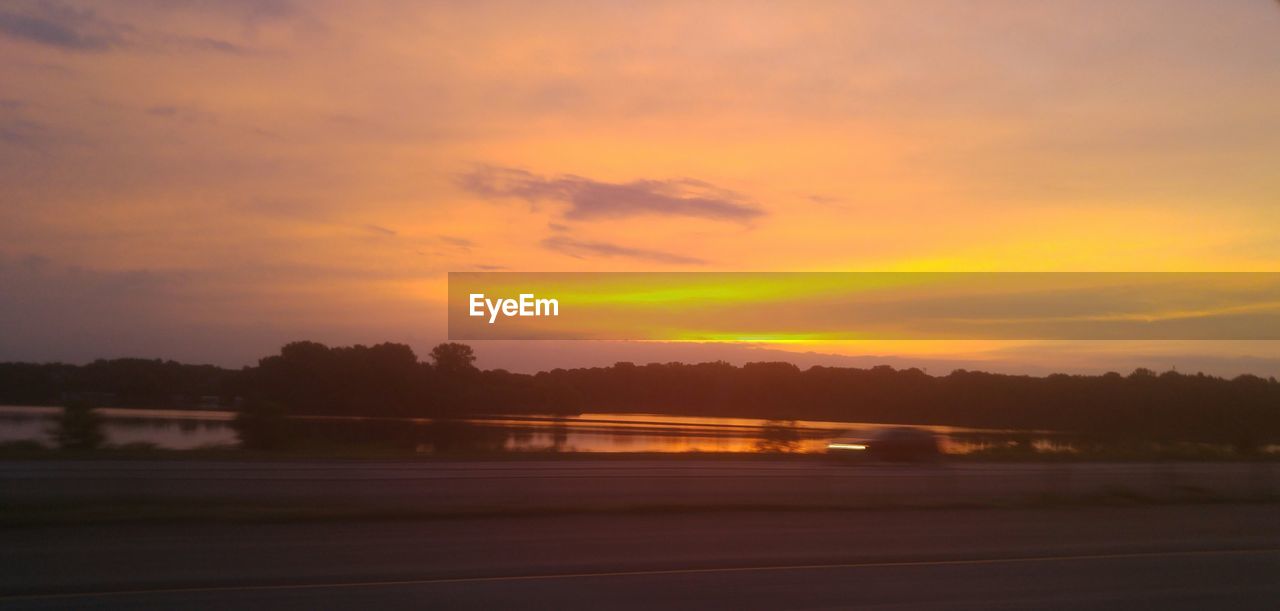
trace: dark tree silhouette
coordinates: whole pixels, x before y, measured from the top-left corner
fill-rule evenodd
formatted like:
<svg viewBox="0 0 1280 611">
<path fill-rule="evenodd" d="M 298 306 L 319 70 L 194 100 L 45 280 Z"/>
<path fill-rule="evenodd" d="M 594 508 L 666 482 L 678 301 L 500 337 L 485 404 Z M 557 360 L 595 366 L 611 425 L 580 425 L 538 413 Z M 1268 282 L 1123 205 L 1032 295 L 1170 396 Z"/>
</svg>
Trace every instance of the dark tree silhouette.
<svg viewBox="0 0 1280 611">
<path fill-rule="evenodd" d="M 61 449 L 79 450 L 94 449 L 100 446 L 105 440 L 105 435 L 102 428 L 102 420 L 90 404 L 77 402 L 68 404 L 57 421 L 54 433 L 55 442 Z"/>
<path fill-rule="evenodd" d="M 435 367 L 442 375 L 451 376 L 468 375 L 476 371 L 474 364 L 476 357 L 473 350 L 470 346 L 459 343 L 442 343 L 433 348 L 430 355 Z"/>
<path fill-rule="evenodd" d="M 285 448 L 288 444 L 290 435 L 287 426 L 285 407 L 273 401 L 256 400 L 245 403 L 232 423 L 243 448 L 254 450 L 275 450 Z"/>
<path fill-rule="evenodd" d="M 642 412 L 684 415 L 951 425 L 981 428 L 1075 432 L 1105 439 L 1180 440 L 1233 445 L 1242 453 L 1280 442 L 1280 382 L 1248 375 L 1229 378 L 1139 369 L 1130 374 L 1023 376 L 960 370 L 934 377 L 918 369 L 813 367 L 803 370 L 790 363 L 751 363 L 738 367 L 725 363 L 618 363 L 609 367 L 550 370 L 531 375 L 498 370 L 478 371 L 472 347 L 452 342 L 436 346 L 424 363 L 404 344 L 336 347 L 305 341 L 290 343 L 252 367 L 237 370 L 137 359 L 98 361 L 87 365 L 0 363 L 0 403 L 58 405 L 72 398 L 89 397 L 99 405 L 174 407 L 210 395 L 228 406 L 242 400 L 248 413 L 261 401 L 277 403 L 288 416 L 305 415 L 461 418 L 476 414 L 571 414 L 586 409 L 602 412 Z"/>
</svg>

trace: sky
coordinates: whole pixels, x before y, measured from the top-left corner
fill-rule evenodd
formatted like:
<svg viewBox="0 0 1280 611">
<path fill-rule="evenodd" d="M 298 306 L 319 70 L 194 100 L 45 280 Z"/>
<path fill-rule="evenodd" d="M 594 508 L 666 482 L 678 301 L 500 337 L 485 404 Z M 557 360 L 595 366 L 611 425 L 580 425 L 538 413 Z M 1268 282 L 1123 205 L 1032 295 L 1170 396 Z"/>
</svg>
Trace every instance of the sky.
<svg viewBox="0 0 1280 611">
<path fill-rule="evenodd" d="M 298 338 L 334 344 L 404 342 L 423 354 L 446 336 L 447 271 L 1280 271 L 1280 5 L 1273 1 L 1045 2 L 370 2 L 233 0 L 65 2 L 19 1 L 0 4 L 0 360 L 81 361 L 135 355 L 240 367 Z M 628 360 L 791 360 L 808 364 L 880 363 L 1033 372 L 1175 367 L 1221 374 L 1280 375 L 1280 342 L 845 342 L 779 343 L 477 342 L 481 365 L 525 371 Z"/>
</svg>

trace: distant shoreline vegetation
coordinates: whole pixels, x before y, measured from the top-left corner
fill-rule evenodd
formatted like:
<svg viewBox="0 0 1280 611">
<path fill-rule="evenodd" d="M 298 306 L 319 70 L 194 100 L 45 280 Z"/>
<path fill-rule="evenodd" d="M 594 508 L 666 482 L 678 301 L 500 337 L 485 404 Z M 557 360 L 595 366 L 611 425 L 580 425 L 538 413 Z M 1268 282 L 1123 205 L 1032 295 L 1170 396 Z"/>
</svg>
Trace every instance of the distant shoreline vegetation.
<svg viewBox="0 0 1280 611">
<path fill-rule="evenodd" d="M 450 418 L 496 413 L 576 414 L 583 412 L 640 412 L 701 416 L 927 424 L 1013 430 L 1052 430 L 1119 439 L 1188 441 L 1229 444 L 1243 454 L 1280 441 L 1280 381 L 1246 374 L 1232 379 L 1139 369 L 1129 374 L 1024 376 L 958 370 L 944 376 L 931 376 L 918 369 L 813 367 L 805 370 L 786 362 L 749 363 L 739 367 L 724 362 L 631 364 L 521 374 L 475 368 L 475 352 L 465 344 L 441 343 L 422 361 L 407 344 L 337 347 L 303 341 L 291 343 L 254 366 L 236 369 L 145 359 L 100 360 L 86 365 L 0 363 L 0 403 L 20 405 L 93 404 L 97 406 L 236 409 L 264 435 L 261 446 L 271 446 L 273 418 L 288 415 L 327 415 Z"/>
</svg>

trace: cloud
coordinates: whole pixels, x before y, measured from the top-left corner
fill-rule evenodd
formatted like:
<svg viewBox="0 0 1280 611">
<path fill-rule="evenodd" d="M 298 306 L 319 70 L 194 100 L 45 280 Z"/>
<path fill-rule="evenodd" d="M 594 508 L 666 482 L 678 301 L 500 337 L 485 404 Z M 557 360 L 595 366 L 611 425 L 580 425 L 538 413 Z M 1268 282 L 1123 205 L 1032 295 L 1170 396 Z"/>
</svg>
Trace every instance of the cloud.
<svg viewBox="0 0 1280 611">
<path fill-rule="evenodd" d="M 542 177 L 520 169 L 483 166 L 459 178 L 458 182 L 464 189 L 487 198 L 518 198 L 534 203 L 549 201 L 569 204 L 562 217 L 573 220 L 593 220 L 623 218 L 645 215 L 684 216 L 738 222 L 746 222 L 764 215 L 764 211 L 739 194 L 694 179 L 640 180 L 624 183 L 609 183 L 573 175 Z"/>
<path fill-rule="evenodd" d="M 438 239 L 448 244 L 457 247 L 466 249 L 474 246 L 475 245 L 473 241 L 465 238 L 445 235 L 441 235 Z"/>
<path fill-rule="evenodd" d="M 184 49 L 239 54 L 246 53 L 246 49 L 240 45 L 212 37 L 174 35 L 157 32 L 141 32 L 129 24 L 109 20 L 88 9 L 81 9 L 50 1 L 39 1 L 24 4 L 19 10 L 0 10 L 0 34 L 24 41 L 76 52 L 100 52 L 129 47 L 156 47 L 166 49 Z"/>
<path fill-rule="evenodd" d="M 377 236 L 386 237 L 394 237 L 398 235 L 397 231 L 388 228 L 373 224 L 363 224 L 360 228 L 366 231 Z"/>
<path fill-rule="evenodd" d="M 133 0 L 137 3 L 147 4 L 153 9 L 168 11 L 181 11 L 200 15 L 205 18 L 227 17 L 236 20 L 245 28 L 252 29 L 275 22 L 315 20 L 303 7 L 291 0 Z"/>
<path fill-rule="evenodd" d="M 252 53 L 252 49 L 224 40 L 201 36 L 181 36 L 157 34 L 152 37 L 155 45 L 168 49 L 215 52 L 236 55 L 246 55 Z"/>
<path fill-rule="evenodd" d="M 154 117 L 190 123 L 200 123 L 215 124 L 219 122 L 215 114 L 194 108 L 172 105 L 156 105 L 145 109 L 146 114 Z"/>
<path fill-rule="evenodd" d="M 704 260 L 662 251 L 633 248 L 602 242 L 581 241 L 562 236 L 556 236 L 542 240 L 541 245 L 547 249 L 578 258 L 593 256 L 610 258 L 615 257 L 630 258 L 658 263 L 684 265 L 698 265 L 708 263 Z"/>
<path fill-rule="evenodd" d="M 179 39 L 181 44 L 197 50 L 206 50 L 237 54 L 246 52 L 246 49 L 236 44 L 223 40 L 207 37 L 191 37 Z"/>
<path fill-rule="evenodd" d="M 12 119 L 0 119 L 0 144 L 14 145 L 26 148 L 39 148 L 41 144 L 47 141 L 50 136 L 50 130 L 45 126 L 39 123 L 19 118 Z"/>
<path fill-rule="evenodd" d="M 92 11 L 78 9 L 51 2 L 40 2 L 29 6 L 28 11 L 18 12 L 10 10 L 0 11 L 0 32 L 14 38 L 73 51 L 94 52 L 107 50 L 122 44 L 128 28 L 100 18 Z"/>
</svg>

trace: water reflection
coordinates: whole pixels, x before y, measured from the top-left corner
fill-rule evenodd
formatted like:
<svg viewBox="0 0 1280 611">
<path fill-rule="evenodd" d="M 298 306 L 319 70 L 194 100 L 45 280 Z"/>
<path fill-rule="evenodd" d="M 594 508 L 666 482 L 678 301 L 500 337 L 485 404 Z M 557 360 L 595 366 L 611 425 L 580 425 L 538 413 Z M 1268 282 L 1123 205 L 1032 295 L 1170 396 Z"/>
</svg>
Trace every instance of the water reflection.
<svg viewBox="0 0 1280 611">
<path fill-rule="evenodd" d="M 305 417 L 297 419 L 299 428 L 309 436 L 337 444 L 373 445 L 385 441 L 390 430 L 396 446 L 427 452 L 501 451 L 520 452 L 746 452 L 823 453 L 831 440 L 870 437 L 890 424 L 672 416 L 653 414 L 620 414 L 586 413 L 576 416 L 492 415 L 451 422 L 414 419 L 339 417 Z M 234 412 L 209 410 L 160 410 L 100 408 L 109 446 L 149 445 L 170 450 L 237 445 L 237 439 L 231 424 Z M 959 454 L 1028 445 L 1035 452 L 1066 452 L 1072 445 L 1049 434 L 1012 433 L 942 426 L 920 426 L 938 436 L 943 453 Z M 35 440 L 50 446 L 52 422 L 61 408 L 0 406 L 0 443 Z"/>
<path fill-rule="evenodd" d="M 234 416 L 232 412 L 208 410 L 162 410 L 111 408 L 99 408 L 98 412 L 103 416 L 107 444 L 113 446 L 151 446 L 168 449 L 188 449 L 233 446 L 239 442 L 230 424 Z M 55 419 L 62 409 L 54 407 L 24 407 L 0 406 L 0 442 L 33 441 L 52 446 L 52 430 Z"/>
<path fill-rule="evenodd" d="M 824 453 L 829 441 L 836 438 L 870 436 L 881 429 L 894 425 L 820 421 L 672 416 L 653 414 L 616 414 L 587 413 L 576 416 L 562 417 L 540 416 L 493 416 L 469 420 L 478 426 L 502 428 L 510 433 L 504 448 L 510 451 L 631 452 L 757 452 Z M 960 453 L 983 448 L 984 444 L 965 441 L 960 435 L 985 431 L 943 426 L 921 426 L 939 435 L 944 452 Z"/>
<path fill-rule="evenodd" d="M 755 445 L 755 450 L 759 452 L 791 453 L 799 450 L 801 438 L 798 429 L 793 421 L 770 421 L 760 428 L 759 436 Z"/>
</svg>

